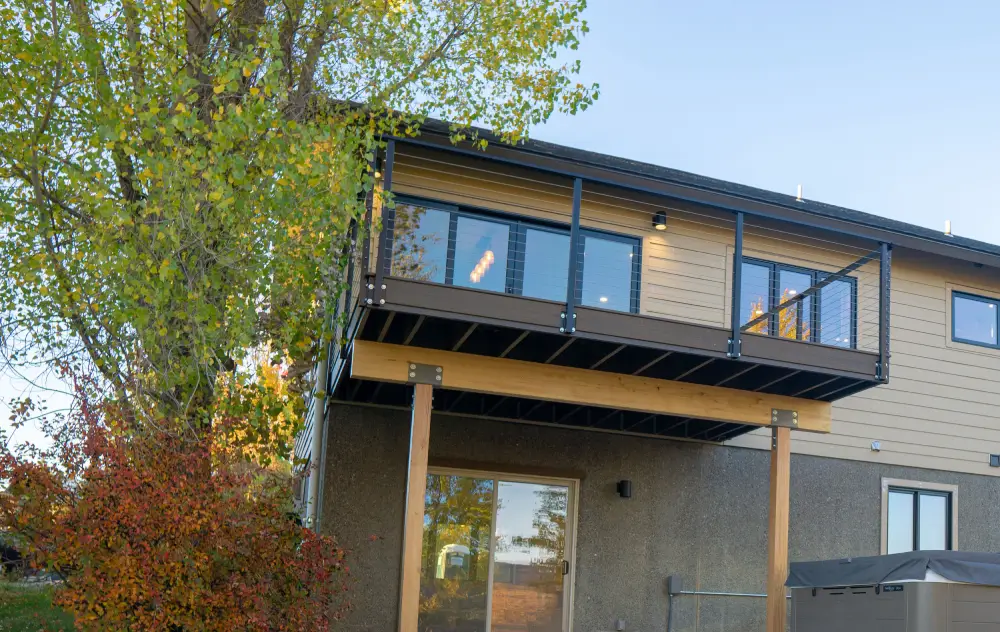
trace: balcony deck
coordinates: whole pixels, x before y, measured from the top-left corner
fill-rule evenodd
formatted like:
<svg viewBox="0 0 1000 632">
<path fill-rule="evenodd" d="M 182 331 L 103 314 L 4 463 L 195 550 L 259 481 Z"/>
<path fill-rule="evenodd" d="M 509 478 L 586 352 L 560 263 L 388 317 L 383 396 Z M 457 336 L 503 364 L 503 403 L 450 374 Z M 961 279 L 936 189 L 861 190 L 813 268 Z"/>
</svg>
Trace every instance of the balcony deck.
<svg viewBox="0 0 1000 632">
<path fill-rule="evenodd" d="M 734 308 L 727 311 L 728 327 L 638 313 L 639 290 L 635 288 L 632 312 L 617 311 L 578 304 L 584 240 L 579 238 L 582 181 L 579 177 L 573 185 L 572 213 L 568 216 L 569 286 L 578 288 L 563 302 L 520 296 L 520 291 L 492 292 L 448 284 L 393 277 L 394 210 L 390 207 L 382 214 L 383 232 L 359 243 L 366 251 L 354 269 L 351 332 L 333 371 L 331 391 L 336 399 L 363 404 L 410 407 L 412 389 L 405 384 L 358 378 L 352 374 L 350 347 L 353 340 L 366 341 L 645 378 L 808 401 L 833 402 L 887 381 L 888 335 L 888 245 L 845 236 L 842 244 L 830 230 L 817 239 L 814 227 L 807 227 L 822 262 L 796 251 L 795 259 L 814 264 L 807 290 L 789 299 L 774 290 L 769 309 L 752 313 L 763 327 L 741 322 L 740 265 L 731 265 L 726 287 Z M 435 388 L 435 410 L 440 413 L 478 416 L 667 437 L 723 442 L 759 426 L 729 421 L 643 412 L 640 405 L 626 410 L 561 401 L 445 388 Z M 774 328 L 783 309 L 819 316 L 817 302 L 824 287 L 838 281 L 853 288 L 854 299 L 840 323 L 851 321 L 851 347 L 821 344 L 817 334 L 803 336 L 801 319 L 796 339 L 754 332 Z M 743 211 L 726 209 L 736 217 L 729 235 L 731 261 L 750 261 L 743 257 Z M 765 230 L 785 247 L 791 234 L 781 223 L 776 230 L 768 218 L 755 225 L 756 252 L 761 252 Z M 394 146 L 391 142 L 383 164 L 386 189 L 391 189 Z M 864 272 L 865 304 L 859 305 L 859 269 Z M 866 349 L 856 348 L 862 321 L 865 325 Z M 462 195 L 478 204 L 470 209 L 488 209 L 467 191 Z M 453 216 L 449 251 L 454 253 L 455 221 Z M 784 270 L 802 276 L 802 264 Z"/>
</svg>

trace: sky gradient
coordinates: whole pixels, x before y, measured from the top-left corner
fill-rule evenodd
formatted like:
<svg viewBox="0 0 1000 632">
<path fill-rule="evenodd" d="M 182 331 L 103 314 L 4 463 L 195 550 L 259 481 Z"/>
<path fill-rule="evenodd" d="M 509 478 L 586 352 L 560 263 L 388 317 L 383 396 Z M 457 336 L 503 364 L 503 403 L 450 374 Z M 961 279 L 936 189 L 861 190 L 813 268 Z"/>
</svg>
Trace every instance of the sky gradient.
<svg viewBox="0 0 1000 632">
<path fill-rule="evenodd" d="M 993 186 L 998 170 L 1000 84 L 996 80 L 1000 49 L 995 27 L 1000 21 L 1000 3 L 978 2 L 947 3 L 843 0 L 835 3 L 797 2 L 783 0 L 682 2 L 643 0 L 591 0 L 586 14 L 591 30 L 579 50 L 586 79 L 601 84 L 601 97 L 595 106 L 577 117 L 559 117 L 534 130 L 534 138 L 651 163 L 790 194 L 802 183 L 805 197 L 942 230 L 946 219 L 952 219 L 955 234 L 1000 243 L 1000 192 Z"/>
</svg>

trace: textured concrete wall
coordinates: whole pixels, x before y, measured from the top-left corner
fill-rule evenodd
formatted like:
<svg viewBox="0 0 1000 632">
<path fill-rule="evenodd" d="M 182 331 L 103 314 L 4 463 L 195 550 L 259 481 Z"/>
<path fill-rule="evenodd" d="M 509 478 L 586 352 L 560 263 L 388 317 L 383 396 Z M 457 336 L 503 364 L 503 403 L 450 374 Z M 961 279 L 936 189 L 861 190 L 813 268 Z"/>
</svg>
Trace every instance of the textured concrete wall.
<svg viewBox="0 0 1000 632">
<path fill-rule="evenodd" d="M 665 630 L 667 611 L 665 577 L 680 574 L 687 589 L 763 593 L 765 582 L 769 455 L 764 451 L 435 415 L 432 425 L 431 458 L 473 460 L 513 468 L 542 468 L 581 473 L 575 578 L 574 631 L 579 632 L 613 631 L 615 618 L 625 619 L 629 632 Z M 387 632 L 395 627 L 409 422 L 407 412 L 338 405 L 330 418 L 323 514 L 324 530 L 334 533 L 351 553 L 354 610 L 344 624 L 344 629 Z M 1000 551 L 1000 480 L 989 477 L 793 455 L 791 477 L 790 557 L 792 561 L 878 554 L 880 537 L 880 482 L 884 476 L 958 485 L 959 547 L 966 550 Z M 755 631 L 763 628 L 763 599 L 681 597 L 676 601 L 675 628 L 678 632 Z M 614 484 L 623 477 L 632 480 L 632 499 L 618 498 Z"/>
</svg>

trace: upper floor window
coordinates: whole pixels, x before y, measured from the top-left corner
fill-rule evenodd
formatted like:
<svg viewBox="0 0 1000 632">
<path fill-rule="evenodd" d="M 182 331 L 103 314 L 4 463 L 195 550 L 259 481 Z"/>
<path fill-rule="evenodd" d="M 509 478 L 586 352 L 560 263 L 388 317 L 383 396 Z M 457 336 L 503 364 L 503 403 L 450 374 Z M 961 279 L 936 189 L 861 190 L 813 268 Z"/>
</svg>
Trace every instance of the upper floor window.
<svg viewBox="0 0 1000 632">
<path fill-rule="evenodd" d="M 952 337 L 954 341 L 994 347 L 998 346 L 998 314 L 1000 301 L 964 293 L 952 292 Z"/>
<path fill-rule="evenodd" d="M 558 301 L 566 301 L 570 239 L 568 228 L 521 220 L 497 214 L 472 213 L 455 206 L 397 199 L 391 275 L 401 277 Z M 638 312 L 641 251 L 639 238 L 583 229 L 580 268 L 574 293 L 578 304 L 621 311 Z"/>
<path fill-rule="evenodd" d="M 746 331 L 848 348 L 857 347 L 857 293 L 856 278 L 845 277 L 834 280 L 817 291 L 808 294 L 798 300 L 794 299 L 826 278 L 829 273 L 772 262 L 744 258 L 742 263 L 741 286 L 741 323 L 745 324 L 760 319 Z M 779 311 L 771 312 L 787 302 L 787 307 Z"/>
<path fill-rule="evenodd" d="M 955 519 L 954 508 L 956 488 L 951 486 L 884 479 L 883 484 L 883 552 L 889 554 L 922 550 L 952 550 L 955 546 Z"/>
</svg>

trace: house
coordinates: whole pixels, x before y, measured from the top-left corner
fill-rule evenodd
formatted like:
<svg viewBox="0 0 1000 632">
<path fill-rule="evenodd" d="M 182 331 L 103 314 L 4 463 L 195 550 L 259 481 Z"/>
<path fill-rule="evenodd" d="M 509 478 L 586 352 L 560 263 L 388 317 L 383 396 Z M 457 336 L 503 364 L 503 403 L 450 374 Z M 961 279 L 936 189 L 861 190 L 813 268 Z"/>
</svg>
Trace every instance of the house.
<svg viewBox="0 0 1000 632">
<path fill-rule="evenodd" d="M 636 162 L 533 141 L 515 147 L 492 143 L 485 152 L 449 142 L 446 129 L 430 124 L 417 139 L 391 139 L 376 165 L 394 206 L 373 194 L 365 224 L 360 228 L 340 308 L 340 341 L 321 369 L 329 385 L 297 447 L 312 469 L 305 494 L 310 521 L 349 548 L 355 586 L 347 629 L 408 632 L 665 630 L 680 630 L 784 630 L 787 614 L 784 581 L 789 560 L 825 559 L 921 549 L 1000 550 L 1000 343 L 997 332 L 1000 247 L 868 214 Z M 667 576 L 678 578 L 684 589 L 667 595 Z"/>
</svg>

